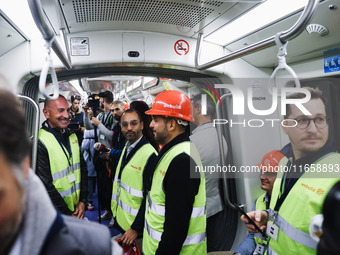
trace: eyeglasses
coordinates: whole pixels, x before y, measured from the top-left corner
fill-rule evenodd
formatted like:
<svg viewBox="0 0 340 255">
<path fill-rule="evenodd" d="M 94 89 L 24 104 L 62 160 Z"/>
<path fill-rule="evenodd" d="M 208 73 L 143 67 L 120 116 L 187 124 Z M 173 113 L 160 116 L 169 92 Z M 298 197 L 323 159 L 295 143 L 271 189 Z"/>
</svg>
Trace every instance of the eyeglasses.
<svg viewBox="0 0 340 255">
<path fill-rule="evenodd" d="M 297 123 L 296 127 L 300 129 L 305 129 L 310 125 L 310 121 L 313 121 L 316 127 L 321 129 L 326 127 L 328 124 L 328 118 L 324 116 L 319 116 L 321 117 L 311 118 L 303 118 L 295 119 L 295 120 Z"/>
<path fill-rule="evenodd" d="M 126 128 L 130 125 L 132 127 L 136 127 L 137 126 L 139 122 L 136 120 L 134 120 L 130 122 L 125 122 L 125 121 L 120 124 L 122 126 L 120 127 Z"/>
</svg>

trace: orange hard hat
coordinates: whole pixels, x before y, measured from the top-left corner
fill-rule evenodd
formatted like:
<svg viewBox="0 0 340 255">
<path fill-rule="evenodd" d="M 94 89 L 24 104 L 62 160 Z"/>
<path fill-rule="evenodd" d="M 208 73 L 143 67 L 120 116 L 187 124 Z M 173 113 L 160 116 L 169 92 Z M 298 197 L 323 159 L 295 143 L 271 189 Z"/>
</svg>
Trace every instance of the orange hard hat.
<svg viewBox="0 0 340 255">
<path fill-rule="evenodd" d="M 173 90 L 167 90 L 162 92 L 156 97 L 151 110 L 145 112 L 146 114 L 151 115 L 159 115 L 169 117 L 174 117 L 182 119 L 188 121 L 192 121 L 190 114 L 191 102 L 188 96 L 183 93 L 179 91 Z"/>
<path fill-rule="evenodd" d="M 278 150 L 274 150 L 272 151 L 267 153 L 263 158 L 261 163 L 257 165 L 259 168 L 265 171 L 272 172 L 277 172 L 278 170 L 278 166 L 280 161 L 285 155 Z"/>
<path fill-rule="evenodd" d="M 120 238 L 115 241 L 122 247 L 123 251 L 123 255 L 138 255 L 142 254 L 140 253 L 140 249 L 139 247 L 135 241 L 131 244 L 133 245 L 123 245 L 122 242 L 121 238 Z"/>
</svg>

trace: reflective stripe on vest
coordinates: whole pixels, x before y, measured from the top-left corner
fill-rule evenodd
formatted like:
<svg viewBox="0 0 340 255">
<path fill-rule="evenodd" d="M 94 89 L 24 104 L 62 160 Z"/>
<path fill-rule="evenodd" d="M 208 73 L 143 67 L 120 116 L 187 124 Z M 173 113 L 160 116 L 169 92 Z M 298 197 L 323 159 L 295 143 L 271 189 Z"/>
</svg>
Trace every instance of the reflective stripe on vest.
<svg viewBox="0 0 340 255">
<path fill-rule="evenodd" d="M 79 169 L 80 169 L 80 163 L 75 163 L 77 164 L 74 164 L 59 172 L 53 173 L 52 175 L 52 179 L 55 180 L 60 179 L 65 177 L 74 171 L 74 170 Z"/>
<path fill-rule="evenodd" d="M 113 194 L 112 196 L 112 200 L 118 201 L 117 202 L 118 206 L 119 206 L 126 212 L 134 216 L 137 216 L 139 210 L 138 209 L 134 209 L 132 208 L 127 204 L 126 204 L 119 199 L 117 195 L 118 194 Z"/>
<path fill-rule="evenodd" d="M 271 209 L 268 209 L 269 215 L 269 220 L 273 221 L 273 223 L 275 219 L 275 225 L 287 236 L 293 240 L 305 246 L 309 247 L 313 249 L 316 249 L 317 243 L 317 241 L 313 239 L 310 235 L 298 229 L 293 226 L 282 217 L 278 214 L 275 215 L 275 211 Z"/>
<path fill-rule="evenodd" d="M 70 196 L 76 191 L 80 191 L 80 187 L 81 187 L 80 183 L 77 183 L 70 188 L 70 189 L 63 191 L 59 191 L 59 194 L 64 198 Z"/>
<path fill-rule="evenodd" d="M 114 182 L 118 182 L 119 187 L 124 189 L 127 192 L 133 196 L 137 197 L 141 197 L 142 199 L 143 195 L 143 191 L 138 190 L 131 187 L 126 184 L 120 180 L 119 180 L 117 175 L 115 175 Z"/>
<path fill-rule="evenodd" d="M 115 174 L 112 191 L 111 208 L 113 215 L 120 227 L 124 229 L 125 231 L 129 229 L 134 221 L 143 200 L 143 174 L 145 166 L 150 156 L 157 153 L 153 146 L 148 143 L 145 144 L 137 150 L 126 164 L 122 170 L 121 167 L 122 163 L 127 146 L 124 147 L 116 169 L 117 169 Z M 118 179 L 121 170 L 121 179 Z"/>
<path fill-rule="evenodd" d="M 317 244 L 309 235 L 309 226 L 312 218 L 316 215 L 322 213 L 323 202 L 329 191 L 340 178 L 313 178 L 313 172 L 307 171 L 299 178 L 290 191 L 281 206 L 278 213 L 273 211 L 282 191 L 280 189 L 282 180 L 282 172 L 279 171 L 277 178 L 274 184 L 270 205 L 270 216 L 269 220 L 275 224 L 278 228 L 277 242 L 272 238 L 269 239 L 269 247 L 272 252 L 274 251 L 278 254 L 285 254 L 288 246 L 296 254 L 316 254 L 316 248 Z M 335 165 L 340 164 L 340 153 L 329 153 L 313 163 L 316 170 L 320 166 Z M 288 161 L 286 157 L 280 161 L 279 169 L 284 169 Z"/>
<path fill-rule="evenodd" d="M 183 244 L 184 245 L 192 245 L 201 243 L 205 241 L 206 235 L 205 233 L 201 233 L 203 234 L 199 234 L 188 236 L 187 236 Z M 151 228 L 145 220 L 145 224 L 144 225 L 150 237 L 154 239 L 159 242 L 161 241 L 162 232 L 159 232 Z"/>
<path fill-rule="evenodd" d="M 79 145 L 75 134 L 70 134 L 69 139 L 70 146 L 72 153 L 72 158 L 69 158 L 68 152 L 65 147 L 66 156 L 61 146 L 53 134 L 43 129 L 39 129 L 39 140 L 43 143 L 47 150 L 49 159 L 50 165 L 51 174 L 53 182 L 52 182 L 56 189 L 63 198 L 68 207 L 72 211 L 74 211 L 75 206 L 79 203 L 81 175 L 80 170 L 80 154 Z M 68 178 L 74 173 L 75 181 L 70 183 Z"/>
<path fill-rule="evenodd" d="M 183 153 L 187 154 L 193 159 L 197 166 L 202 166 L 198 151 L 195 145 L 190 142 L 183 142 L 174 146 L 167 151 L 159 161 L 154 172 L 151 190 L 150 190 L 146 204 L 146 208 L 144 229 L 143 242 L 143 252 L 147 255 L 155 254 L 162 236 L 165 219 L 165 201 L 166 195 L 163 190 L 163 181 L 170 164 L 175 157 Z M 205 227 L 206 229 L 206 212 L 205 205 L 206 201 L 204 173 L 201 173 L 201 177 L 199 189 L 194 201 L 186 239 L 184 240 L 180 254 L 207 254 Z M 184 170 L 190 171 L 188 168 Z"/>
<path fill-rule="evenodd" d="M 269 245 L 267 248 L 268 255 L 280 255 L 274 251 Z"/>
<path fill-rule="evenodd" d="M 149 209 L 156 214 L 160 215 L 161 216 L 165 216 L 165 206 L 162 206 L 158 205 L 151 200 L 150 196 L 148 196 Z M 192 211 L 191 218 L 195 218 L 206 215 L 205 214 L 205 206 L 201 206 L 203 207 L 194 207 Z"/>
<path fill-rule="evenodd" d="M 256 200 L 255 209 L 256 210 L 260 210 L 262 211 L 267 209 L 267 201 L 265 199 L 266 192 L 265 192 Z M 265 238 L 259 233 L 255 233 L 254 236 L 255 243 L 258 244 L 265 246 L 267 245 L 267 238 L 263 239 L 261 238 Z"/>
</svg>

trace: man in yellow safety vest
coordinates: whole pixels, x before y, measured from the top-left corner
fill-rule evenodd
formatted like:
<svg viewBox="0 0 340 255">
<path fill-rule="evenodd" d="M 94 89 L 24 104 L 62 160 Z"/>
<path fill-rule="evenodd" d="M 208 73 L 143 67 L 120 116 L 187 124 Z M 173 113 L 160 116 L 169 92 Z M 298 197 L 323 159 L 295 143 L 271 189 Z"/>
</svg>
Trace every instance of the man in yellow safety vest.
<svg viewBox="0 0 340 255">
<path fill-rule="evenodd" d="M 39 131 L 38 153 L 36 173 L 43 182 L 54 205 L 58 208 L 61 213 L 79 218 L 83 218 L 85 213 L 85 205 L 87 201 L 87 170 L 86 163 L 83 159 L 80 150 L 76 134 L 70 132 L 68 128 L 70 121 L 70 110 L 66 99 L 61 95 L 55 100 L 46 100 L 43 111 L 46 119 Z"/>
<path fill-rule="evenodd" d="M 144 123 L 143 123 L 139 112 L 132 109 L 128 109 L 122 114 L 120 123 L 121 127 L 121 131 L 127 142 L 121 154 L 116 170 L 113 183 L 111 207 L 112 213 L 115 220 L 113 227 L 118 229 L 123 235 L 121 239 L 124 244 L 130 245 L 136 240 L 138 233 L 142 233 L 144 224 L 145 202 L 144 188 L 145 184 L 144 179 L 144 175 L 145 169 L 149 161 L 156 157 L 157 153 L 155 149 L 148 141 L 142 132 Z"/>
<path fill-rule="evenodd" d="M 247 214 L 257 222 L 261 229 L 267 229 L 268 241 L 267 254 L 316 254 L 317 241 L 312 238 L 309 232 L 310 227 L 313 223 L 318 215 L 322 213 L 322 208 L 325 197 L 334 184 L 339 180 L 339 174 L 340 156 L 329 140 L 329 134 L 328 117 L 326 113 L 326 100 L 319 89 L 307 88 L 311 95 L 311 99 L 302 105 L 312 114 L 307 116 L 297 105 L 291 104 L 287 105 L 285 120 L 283 127 L 284 132 L 288 135 L 292 146 L 292 155 L 283 158 L 280 162 L 278 175 L 273 188 L 269 210 L 263 211 L 254 211 Z M 290 99 L 300 99 L 306 96 L 304 93 L 296 93 L 286 97 Z M 254 226 L 250 224 L 244 216 L 240 218 L 245 222 L 249 231 L 256 232 Z"/>
<path fill-rule="evenodd" d="M 197 148 L 190 140 L 186 130 L 191 120 L 190 113 L 190 99 L 184 94 L 176 90 L 171 91 L 169 90 L 161 93 L 157 96 L 151 110 L 145 113 L 153 116 L 150 125 L 157 142 L 163 146 L 158 156 L 152 181 L 151 189 L 148 195 L 146 208 L 143 241 L 143 251 L 146 255 L 163 254 L 207 254 L 206 239 L 206 215 L 205 208 L 206 202 L 204 174 L 196 170 L 202 167 L 201 161 Z"/>
</svg>

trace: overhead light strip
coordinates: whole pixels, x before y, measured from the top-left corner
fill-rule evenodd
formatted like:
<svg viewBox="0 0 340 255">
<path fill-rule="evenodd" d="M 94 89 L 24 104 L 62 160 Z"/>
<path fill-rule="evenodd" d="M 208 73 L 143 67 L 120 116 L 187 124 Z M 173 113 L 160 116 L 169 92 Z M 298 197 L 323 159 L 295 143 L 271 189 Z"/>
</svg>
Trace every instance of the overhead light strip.
<svg viewBox="0 0 340 255">
<path fill-rule="evenodd" d="M 287 0 L 283 1 L 279 0 L 268 0 L 260 4 L 255 8 L 243 15 L 239 18 L 225 25 L 209 35 L 204 38 L 206 42 L 207 41 L 220 45 L 225 46 L 231 42 L 243 37 L 248 34 L 276 21 L 287 15 L 292 13 L 302 8 L 307 5 L 307 0 Z"/>
</svg>

